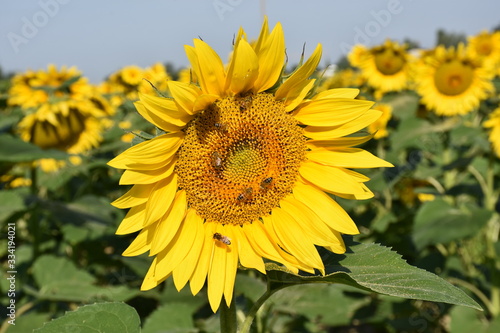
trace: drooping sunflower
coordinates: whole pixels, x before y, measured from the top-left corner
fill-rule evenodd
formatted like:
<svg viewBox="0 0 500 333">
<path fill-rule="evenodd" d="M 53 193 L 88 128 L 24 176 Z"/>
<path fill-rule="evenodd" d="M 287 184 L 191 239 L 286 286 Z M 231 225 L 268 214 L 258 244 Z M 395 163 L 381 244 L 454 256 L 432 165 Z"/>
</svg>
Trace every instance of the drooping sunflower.
<svg viewBox="0 0 500 333">
<path fill-rule="evenodd" d="M 485 121 L 483 125 L 484 127 L 489 129 L 489 140 L 492 144 L 493 150 L 498 157 L 500 157 L 500 107 L 494 110 L 489 116 L 488 120 Z"/>
<path fill-rule="evenodd" d="M 415 75 L 414 79 L 416 86 L 416 91 L 422 96 L 421 101 L 427 108 L 432 110 L 438 115 L 447 116 L 462 115 L 470 112 L 479 106 L 480 101 L 488 97 L 494 89 L 490 80 L 494 73 L 482 66 L 482 62 L 472 57 L 469 50 L 461 43 L 456 47 L 451 47 L 447 49 L 441 45 L 437 47 L 434 51 L 427 52 L 415 66 Z"/>
<path fill-rule="evenodd" d="M 412 57 L 407 51 L 407 46 L 398 44 L 398 43 L 387 39 L 383 44 L 369 49 L 362 45 L 358 45 L 354 46 L 351 52 L 348 56 L 351 65 L 360 68 L 363 76 L 369 86 L 373 87 L 380 97 L 385 94 L 392 91 L 400 91 L 408 88 L 410 69 L 410 64 L 412 61 Z"/>
<path fill-rule="evenodd" d="M 47 71 L 41 70 L 36 72 L 28 71 L 26 75 L 20 74 L 13 79 L 13 85 L 9 92 L 8 104 L 20 106 L 25 114 L 17 126 L 17 131 L 22 139 L 32 143 L 44 149 L 58 149 L 75 155 L 69 158 L 72 164 L 79 164 L 80 159 L 77 155 L 86 152 L 92 148 L 97 146 L 101 139 L 101 134 L 107 124 L 106 118 L 115 112 L 105 99 L 96 92 L 94 87 L 89 84 L 79 71 L 72 67 L 68 70 L 63 66 L 60 73 L 55 66 L 50 66 Z M 36 161 L 45 172 L 54 172 L 67 162 L 49 159 L 43 159 Z M 29 96 L 39 96 L 39 99 L 30 100 Z"/>
<path fill-rule="evenodd" d="M 341 234 L 357 234 L 358 230 L 351 218 L 327 193 L 349 199 L 367 199 L 374 195 L 364 184 L 369 178 L 348 168 L 367 168 L 392 166 L 362 149 L 352 147 L 368 140 L 369 136 L 345 137 L 366 127 L 380 116 L 381 111 L 371 110 L 372 102 L 353 99 L 359 92 L 355 89 L 331 89 L 315 95 L 311 92 L 316 80 L 310 78 L 321 58 L 321 45 L 317 46 L 310 58 L 290 75 L 284 78 L 285 46 L 282 28 L 279 22 L 270 33 L 265 19 L 258 41 L 250 45 L 243 30 L 238 31 L 230 63 L 225 66 L 215 51 L 204 41 L 198 39 L 184 49 L 200 85 L 169 81 L 170 98 L 139 94 L 140 100 L 135 105 L 139 113 L 165 133 L 130 148 L 109 162 L 110 166 L 125 170 L 119 184 L 134 186 L 113 203 L 115 207 L 129 209 L 116 234 L 140 233 L 123 254 L 132 257 L 146 252 L 155 257 L 141 287 L 144 291 L 153 288 L 172 275 L 176 289 L 181 290 L 189 281 L 192 294 L 198 293 L 208 279 L 208 301 L 215 313 L 224 297 L 226 304 L 231 303 L 236 272 L 239 265 L 266 273 L 264 259 L 280 263 L 293 272 L 303 271 L 324 273 L 324 267 L 315 245 L 322 246 L 336 253 L 342 253 L 346 250 Z"/>
</svg>

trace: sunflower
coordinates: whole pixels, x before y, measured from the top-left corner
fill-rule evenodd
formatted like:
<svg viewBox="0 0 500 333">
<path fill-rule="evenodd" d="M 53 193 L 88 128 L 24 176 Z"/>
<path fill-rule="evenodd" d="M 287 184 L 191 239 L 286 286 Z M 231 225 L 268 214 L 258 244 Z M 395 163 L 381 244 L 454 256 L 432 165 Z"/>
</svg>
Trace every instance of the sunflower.
<svg viewBox="0 0 500 333">
<path fill-rule="evenodd" d="M 13 84 L 9 94 L 9 104 L 21 106 L 24 116 L 17 126 L 17 131 L 23 140 L 34 144 L 43 149 L 58 149 L 75 155 L 83 153 L 98 145 L 101 139 L 101 132 L 107 126 L 106 117 L 114 113 L 114 110 L 109 104 L 87 81 L 75 67 L 68 69 L 63 66 L 59 72 L 55 66 L 49 66 L 48 71 L 42 70 L 18 75 L 13 78 Z M 36 161 L 45 172 L 53 172 L 64 166 L 67 162 L 50 159 L 43 159 Z M 81 160 L 78 156 L 70 156 L 70 162 L 74 165 L 80 164 Z M 43 98 L 30 100 L 29 96 L 43 96 Z"/>
<path fill-rule="evenodd" d="M 144 69 L 134 65 L 124 67 L 110 75 L 106 81 L 99 85 L 99 91 L 109 97 L 110 101 L 113 106 L 119 106 L 126 100 L 130 100 L 134 101 L 138 99 L 138 92 L 152 94 L 156 89 L 163 92 L 167 90 L 167 80 L 171 79 L 166 71 L 165 67 L 162 63 L 157 63 Z"/>
<path fill-rule="evenodd" d="M 348 68 L 336 71 L 335 71 L 332 76 L 325 78 L 325 79 L 317 91 L 321 91 L 335 88 L 356 87 L 356 88 L 361 86 L 365 83 L 363 78 L 358 70 L 354 70 L 351 68 Z"/>
<path fill-rule="evenodd" d="M 293 272 L 325 273 L 324 266 L 315 246 L 322 246 L 336 253 L 342 253 L 346 250 L 341 234 L 357 234 L 358 230 L 351 218 L 327 193 L 350 199 L 370 199 L 374 194 L 363 184 L 370 179 L 348 168 L 386 167 L 391 165 L 363 150 L 351 147 L 368 140 L 369 136 L 344 137 L 366 127 L 381 115 L 381 111 L 371 110 L 372 102 L 353 99 L 359 92 L 355 89 L 332 89 L 315 95 L 311 93 L 316 81 L 310 78 L 320 61 L 321 45 L 317 46 L 309 59 L 288 76 L 282 76 L 285 62 L 285 46 L 282 28 L 279 22 L 270 33 L 265 19 L 258 41 L 250 45 L 242 28 L 237 34 L 230 63 L 225 66 L 215 51 L 204 41 L 195 38 L 193 46 L 184 47 L 200 86 L 169 80 L 170 99 L 139 93 L 140 100 L 135 105 L 139 113 L 165 133 L 131 147 L 108 163 L 114 168 L 125 169 L 119 184 L 134 186 L 113 203 L 114 207 L 129 209 L 116 234 L 140 233 L 123 254 L 132 257 L 146 252 L 155 257 L 140 289 L 150 290 L 172 275 L 176 289 L 181 290 L 189 281 L 192 294 L 198 293 L 207 279 L 209 304 L 215 313 L 224 298 L 227 305 L 231 303 L 238 265 L 266 273 L 264 259 L 280 263 Z"/>
<path fill-rule="evenodd" d="M 472 56 L 480 59 L 485 62 L 487 66 L 494 66 L 500 64 L 500 31 L 490 33 L 486 31 L 483 31 L 477 35 L 469 37 L 468 41 Z"/>
<path fill-rule="evenodd" d="M 480 101 L 488 97 L 494 89 L 490 80 L 494 74 L 483 67 L 481 62 L 471 56 L 469 51 L 463 44 L 459 44 L 456 48 L 452 47 L 447 49 L 441 45 L 431 52 L 428 51 L 415 66 L 415 75 L 414 79 L 417 92 L 422 96 L 421 101 L 426 107 L 433 110 L 436 114 L 445 116 L 462 115 L 472 111 L 479 106 Z"/>
<path fill-rule="evenodd" d="M 368 49 L 362 45 L 355 45 L 348 57 L 351 65 L 360 68 L 364 79 L 366 80 L 369 86 L 373 87 L 380 98 L 384 94 L 393 91 L 400 91 L 408 88 L 410 69 L 410 64 L 412 61 L 412 56 L 406 52 L 407 45 L 401 45 L 394 41 L 386 40 L 384 44 Z"/>
<path fill-rule="evenodd" d="M 484 122 L 483 126 L 490 129 L 489 136 L 489 141 L 491 142 L 494 151 L 497 156 L 500 157 L 500 107 L 494 110 L 490 115 L 488 120 Z"/>
<path fill-rule="evenodd" d="M 373 134 L 375 139 L 379 139 L 388 136 L 387 125 L 392 116 L 392 107 L 387 104 L 381 103 L 374 106 L 374 109 L 382 111 L 382 115 L 379 119 L 372 123 L 368 127 L 368 131 Z"/>
</svg>

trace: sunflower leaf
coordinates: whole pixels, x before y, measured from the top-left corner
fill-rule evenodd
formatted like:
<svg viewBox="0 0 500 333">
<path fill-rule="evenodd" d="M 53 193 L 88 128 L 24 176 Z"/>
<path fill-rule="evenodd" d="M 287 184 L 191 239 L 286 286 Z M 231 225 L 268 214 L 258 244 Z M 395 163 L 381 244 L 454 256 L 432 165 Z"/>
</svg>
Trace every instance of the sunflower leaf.
<svg viewBox="0 0 500 333">
<path fill-rule="evenodd" d="M 10 162 L 14 163 L 21 162 L 27 162 L 44 158 L 63 159 L 67 159 L 69 155 L 64 152 L 52 149 L 44 150 L 35 145 L 21 140 L 6 134 L 0 134 L 0 162 Z"/>
<path fill-rule="evenodd" d="M 33 331 L 37 333 L 50 333 L 54 332 L 65 333 L 79 332 L 83 333 L 114 332 L 140 333 L 140 319 L 135 309 L 124 303 L 115 302 L 113 303 L 99 303 L 83 306 L 72 312 L 68 312 L 63 316 L 47 323 L 40 328 Z"/>
<path fill-rule="evenodd" d="M 467 306 L 479 310 L 483 310 L 477 303 L 462 291 L 434 274 L 410 265 L 398 254 L 385 247 L 378 244 L 362 244 L 351 241 L 345 254 L 334 254 L 330 252 L 323 252 L 322 256 L 326 272 L 325 276 L 317 275 L 312 275 L 305 273 L 295 274 L 275 264 L 267 264 L 266 267 L 271 289 L 280 289 L 286 286 L 307 283 L 337 283 L 349 285 L 357 288 L 387 295 L 412 299 L 416 299 Z"/>
</svg>

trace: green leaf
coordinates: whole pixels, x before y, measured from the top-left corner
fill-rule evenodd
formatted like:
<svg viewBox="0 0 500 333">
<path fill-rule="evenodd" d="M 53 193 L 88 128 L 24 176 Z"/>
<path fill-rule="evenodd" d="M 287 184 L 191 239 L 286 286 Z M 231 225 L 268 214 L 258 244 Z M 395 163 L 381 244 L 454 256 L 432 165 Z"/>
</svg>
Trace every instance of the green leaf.
<svg viewBox="0 0 500 333">
<path fill-rule="evenodd" d="M 47 323 L 42 327 L 34 331 L 34 333 L 72 333 L 76 332 L 81 333 L 140 333 L 140 319 L 135 309 L 124 303 L 96 303 L 98 304 L 86 305 L 72 312 L 67 312 L 64 316 Z"/>
<path fill-rule="evenodd" d="M 457 333 L 467 333 L 471 332 L 480 333 L 495 333 L 500 331 L 500 317 L 498 317 L 489 322 L 479 313 L 476 311 L 468 308 L 458 307 L 454 307 L 450 312 L 451 321 L 450 326 L 450 332 Z"/>
<path fill-rule="evenodd" d="M 415 218 L 414 231 L 412 237 L 417 249 L 421 249 L 430 244 L 448 243 L 457 240 L 472 236 L 484 227 L 492 215 L 492 212 L 474 205 L 464 205 L 458 208 L 441 199 L 437 199 L 423 204 L 418 211 Z"/>
<path fill-rule="evenodd" d="M 339 283 L 378 293 L 392 296 L 461 305 L 481 310 L 480 306 L 462 291 L 434 274 L 407 264 L 400 255 L 383 246 L 376 244 L 362 244 L 353 242 L 349 244 L 347 252 L 341 255 L 325 251 L 322 256 L 326 272 L 325 276 L 317 275 L 296 275 L 281 266 L 274 264 L 267 264 L 268 275 L 273 289 L 283 288 L 284 286 L 305 283 Z"/>
<path fill-rule="evenodd" d="M 142 333 L 155 333 L 159 332 L 166 333 L 177 333 L 198 332 L 194 325 L 193 318 L 193 310 L 192 306 L 183 303 L 171 302 L 160 307 L 146 319 Z"/>
<path fill-rule="evenodd" d="M 34 161 L 35 160 L 45 158 L 59 159 L 60 160 L 69 158 L 67 153 L 53 149 L 43 150 L 37 146 L 6 134 L 0 134 L 0 162 L 9 162 L 13 163 Z"/>
<path fill-rule="evenodd" d="M 18 211 L 25 209 L 25 206 L 23 198 L 17 190 L 2 190 L 0 193 L 0 221 L 3 221 L 12 214 Z"/>
</svg>

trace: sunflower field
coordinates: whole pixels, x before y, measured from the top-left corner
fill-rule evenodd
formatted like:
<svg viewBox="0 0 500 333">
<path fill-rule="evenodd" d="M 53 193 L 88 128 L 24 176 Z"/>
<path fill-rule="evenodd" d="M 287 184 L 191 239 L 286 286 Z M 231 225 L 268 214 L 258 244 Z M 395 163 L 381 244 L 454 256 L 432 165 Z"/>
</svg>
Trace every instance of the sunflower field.
<svg viewBox="0 0 500 333">
<path fill-rule="evenodd" d="M 130 65 L 110 74 L 102 83 L 92 84 L 78 68 L 50 64 L 44 68 L 9 74 L 0 72 L 0 256 L 3 275 L 0 281 L 2 314 L 0 333 L 99 332 L 103 333 L 218 332 L 477 332 L 500 332 L 500 31 L 484 32 L 458 40 L 440 40 L 433 49 L 419 49 L 415 43 L 388 40 L 377 46 L 356 45 L 340 63 L 320 68 L 322 45 L 304 51 L 300 59 L 287 59 L 282 25 L 269 26 L 266 19 L 258 36 L 247 36 L 243 28 L 234 35 L 232 54 L 218 54 L 200 38 L 185 47 L 188 69 L 157 63 L 146 68 Z"/>
</svg>

